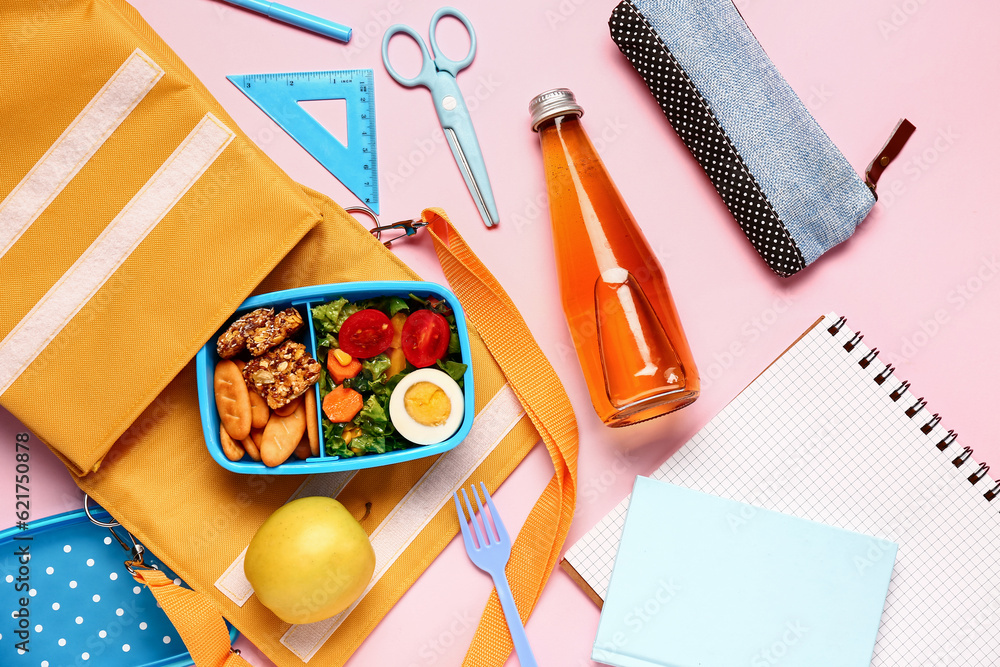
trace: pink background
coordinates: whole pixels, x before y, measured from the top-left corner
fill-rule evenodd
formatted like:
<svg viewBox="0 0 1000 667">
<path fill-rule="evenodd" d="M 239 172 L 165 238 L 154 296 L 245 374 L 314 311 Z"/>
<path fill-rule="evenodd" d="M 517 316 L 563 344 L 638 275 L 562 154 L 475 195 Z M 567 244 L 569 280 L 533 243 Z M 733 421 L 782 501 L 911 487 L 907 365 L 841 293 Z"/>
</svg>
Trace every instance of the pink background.
<svg viewBox="0 0 1000 667">
<path fill-rule="evenodd" d="M 355 27 L 354 39 L 346 47 L 212 0 L 137 0 L 133 3 L 259 145 L 293 177 L 350 206 L 358 201 L 224 78 L 228 74 L 374 68 L 383 220 L 416 217 L 423 206 L 443 206 L 513 298 L 568 390 L 581 428 L 577 515 L 567 545 L 580 537 L 627 493 L 636 474 L 648 473 L 698 430 L 820 315 L 833 310 L 848 317 L 929 403 L 982 461 L 1000 461 L 996 424 L 997 333 L 1000 329 L 1000 228 L 993 210 L 998 138 L 994 115 L 1000 54 L 994 43 L 1000 5 L 982 0 L 954 4 L 922 0 L 738 1 L 738 7 L 773 60 L 856 170 L 862 171 L 903 115 L 919 129 L 880 184 L 881 200 L 854 238 L 793 279 L 778 279 L 760 260 L 609 35 L 606 23 L 615 0 L 456 3 L 476 26 L 480 50 L 473 65 L 459 76 L 489 169 L 502 222 L 498 230 L 486 231 L 446 145 L 432 138 L 439 127 L 427 92 L 397 86 L 381 66 L 379 42 L 387 25 L 404 21 L 423 33 L 440 0 L 340 3 L 294 0 L 294 6 Z M 703 395 L 693 406 L 671 416 L 622 430 L 608 430 L 595 418 L 560 310 L 540 155 L 525 109 L 531 96 L 557 85 L 572 88 L 586 111 L 584 123 L 664 267 L 703 378 Z M 492 585 L 467 559 L 460 540 L 455 540 L 365 641 L 349 665 L 459 665 Z M 556 571 L 526 627 L 540 665 L 587 666 L 599 613 L 561 571 Z M 494 497 L 512 534 L 517 530 L 553 472 L 545 449 L 537 446 Z M 55 457 L 42 447 L 32 449 L 32 517 L 37 518 L 81 506 L 81 495 Z M 420 237 L 393 248 L 426 279 L 444 282 L 428 238 Z M 13 445 L 5 445 L 0 467 L 0 526 L 13 525 Z M 441 35 L 456 56 L 464 46 L 461 31 L 449 21 Z M 0 442 L 11 443 L 20 424 L 0 409 Z M 243 639 L 238 645 L 255 665 L 271 664 Z M 416 52 L 399 44 L 392 53 L 402 61 Z"/>
</svg>

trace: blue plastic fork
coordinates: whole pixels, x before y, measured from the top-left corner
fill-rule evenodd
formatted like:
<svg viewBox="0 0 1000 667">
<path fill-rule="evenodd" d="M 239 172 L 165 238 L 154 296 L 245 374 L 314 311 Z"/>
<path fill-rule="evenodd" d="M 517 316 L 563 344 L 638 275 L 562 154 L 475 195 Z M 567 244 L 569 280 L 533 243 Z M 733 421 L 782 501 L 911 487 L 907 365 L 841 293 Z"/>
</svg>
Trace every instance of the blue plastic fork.
<svg viewBox="0 0 1000 667">
<path fill-rule="evenodd" d="M 475 511 L 464 488 L 461 489 L 468 515 L 476 534 L 477 542 L 474 542 L 457 490 L 453 496 L 466 549 L 470 559 L 478 568 L 491 575 L 502 607 L 521 667 L 537 667 L 537 663 L 533 655 L 506 576 L 505 568 L 511 553 L 511 541 L 485 485 L 480 483 L 495 532 L 491 528 L 475 485 L 472 488 L 483 525 L 482 530 L 475 516 Z"/>
</svg>

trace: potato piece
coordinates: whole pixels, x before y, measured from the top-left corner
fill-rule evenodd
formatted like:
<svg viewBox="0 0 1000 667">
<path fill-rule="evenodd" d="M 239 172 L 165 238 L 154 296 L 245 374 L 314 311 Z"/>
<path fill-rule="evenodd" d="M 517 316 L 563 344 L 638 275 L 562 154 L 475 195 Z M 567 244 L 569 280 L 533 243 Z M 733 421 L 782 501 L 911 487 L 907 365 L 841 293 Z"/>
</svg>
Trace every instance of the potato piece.
<svg viewBox="0 0 1000 667">
<path fill-rule="evenodd" d="M 214 377 L 214 386 L 216 403 L 221 422 L 230 436 L 236 441 L 241 441 L 249 435 L 251 424 L 251 410 L 249 394 L 247 386 L 237 365 L 233 361 L 223 360 L 216 367 Z"/>
<path fill-rule="evenodd" d="M 317 403 L 315 390 L 311 389 L 305 393 L 306 430 L 310 451 L 312 456 L 319 456 L 319 446 L 320 448 Z"/>
<path fill-rule="evenodd" d="M 260 447 L 261 459 L 264 464 L 270 467 L 279 465 L 288 459 L 297 446 L 305 432 L 306 428 L 305 407 L 303 403 L 299 403 L 298 407 L 292 414 L 285 417 L 273 415 L 267 424 L 264 430 Z"/>
<path fill-rule="evenodd" d="M 243 447 L 231 437 L 224 426 L 220 424 L 220 441 L 223 452 L 227 459 L 231 461 L 238 461 L 242 459 L 245 453 Z"/>
</svg>

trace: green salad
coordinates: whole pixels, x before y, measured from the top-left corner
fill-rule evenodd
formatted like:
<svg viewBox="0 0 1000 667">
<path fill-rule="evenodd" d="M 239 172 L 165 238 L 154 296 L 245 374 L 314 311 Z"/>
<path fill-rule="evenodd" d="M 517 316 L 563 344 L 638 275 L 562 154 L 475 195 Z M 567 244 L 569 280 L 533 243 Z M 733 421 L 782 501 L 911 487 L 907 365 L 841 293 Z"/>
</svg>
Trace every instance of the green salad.
<svg viewBox="0 0 1000 667">
<path fill-rule="evenodd" d="M 389 415 L 389 399 L 394 389 L 408 375 L 421 368 L 436 368 L 448 375 L 464 390 L 463 377 L 468 366 L 462 363 L 455 317 L 445 302 L 432 298 L 424 299 L 411 294 L 405 298 L 394 296 L 353 301 L 343 297 L 314 307 L 311 312 L 317 343 L 317 357 L 323 366 L 319 384 L 323 416 L 323 439 L 326 456 L 351 457 L 389 452 L 416 446 L 395 428 Z"/>
</svg>

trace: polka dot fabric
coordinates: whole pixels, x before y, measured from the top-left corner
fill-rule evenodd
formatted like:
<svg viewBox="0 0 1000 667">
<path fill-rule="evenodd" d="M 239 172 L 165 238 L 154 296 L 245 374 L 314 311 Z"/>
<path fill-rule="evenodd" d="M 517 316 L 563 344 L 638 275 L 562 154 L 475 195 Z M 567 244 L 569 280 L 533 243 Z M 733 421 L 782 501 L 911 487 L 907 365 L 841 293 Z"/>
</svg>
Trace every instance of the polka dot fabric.
<svg viewBox="0 0 1000 667">
<path fill-rule="evenodd" d="M 30 556 L 24 572 L 14 558 L 8 558 L 0 580 L 8 601 L 17 603 L 22 595 L 29 601 L 25 606 L 8 604 L 0 617 L 0 657 L 0 664 L 22 665 L 26 667 L 52 667 L 74 665 L 156 665 L 160 667 L 181 667 L 193 663 L 173 626 L 148 589 L 136 585 L 122 565 L 128 553 L 110 537 L 108 530 L 91 524 L 82 510 L 32 522 L 26 531 L 11 529 L 0 532 L 0 551 L 10 555 L 27 544 Z M 29 651 L 22 653 L 18 645 L 26 640 Z M 159 563 L 158 567 L 171 577 L 176 576 Z M 106 521 L 107 514 L 94 512 L 96 517 Z M 146 562 L 157 563 L 147 552 Z M 26 590 L 20 591 L 15 588 L 23 584 Z M 23 610 L 27 610 L 26 620 L 22 621 Z"/>
<path fill-rule="evenodd" d="M 703 98 L 654 30 L 636 8 L 627 0 L 616 7 L 609 22 L 612 38 L 646 83 L 676 132 L 700 164 L 745 234 L 760 255 L 774 272 L 786 278 L 807 266 L 803 255 Z"/>
</svg>

